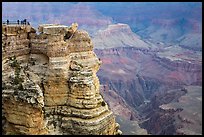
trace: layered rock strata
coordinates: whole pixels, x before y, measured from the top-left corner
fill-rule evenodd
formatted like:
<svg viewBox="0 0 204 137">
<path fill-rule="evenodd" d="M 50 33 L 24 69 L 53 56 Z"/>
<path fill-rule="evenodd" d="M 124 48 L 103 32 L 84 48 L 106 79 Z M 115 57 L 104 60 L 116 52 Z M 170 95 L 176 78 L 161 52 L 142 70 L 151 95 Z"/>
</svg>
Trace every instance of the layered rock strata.
<svg viewBox="0 0 204 137">
<path fill-rule="evenodd" d="M 76 23 L 69 27 L 62 25 L 49 24 L 41 25 L 38 27 L 40 34 L 36 33 L 35 29 L 28 25 L 2 25 L 2 61 L 3 67 L 2 74 L 3 78 L 2 85 L 3 91 L 2 96 L 3 98 L 2 103 L 3 111 L 2 115 L 3 119 L 3 134 L 60 134 L 64 135 L 75 134 L 104 134 L 113 135 L 120 134 L 119 125 L 115 121 L 115 117 L 109 109 L 107 104 L 103 99 L 100 93 L 99 88 L 100 84 L 96 73 L 99 69 L 101 63 L 93 51 L 93 45 L 87 32 L 82 30 L 77 30 L 77 25 Z"/>
<path fill-rule="evenodd" d="M 180 89 L 168 90 L 168 91 L 164 93 L 156 94 L 151 100 L 152 104 L 147 104 L 147 106 L 142 108 L 143 110 L 142 114 L 145 119 L 141 122 L 140 126 L 146 128 L 149 134 L 150 133 L 156 135 L 201 135 L 202 133 L 202 87 L 200 86 L 195 86 L 189 85 L 191 86 L 185 86 Z"/>
</svg>

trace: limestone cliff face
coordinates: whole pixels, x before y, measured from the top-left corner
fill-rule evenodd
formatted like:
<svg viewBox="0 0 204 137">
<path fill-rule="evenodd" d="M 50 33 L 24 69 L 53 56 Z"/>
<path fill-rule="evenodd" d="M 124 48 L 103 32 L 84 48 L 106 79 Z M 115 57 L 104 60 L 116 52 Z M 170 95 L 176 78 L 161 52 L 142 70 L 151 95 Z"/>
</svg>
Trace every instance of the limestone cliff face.
<svg viewBox="0 0 204 137">
<path fill-rule="evenodd" d="M 2 96 L 3 98 L 2 103 L 3 111 L 2 115 L 3 119 L 3 134 L 60 134 L 64 135 L 75 134 L 106 134 L 111 135 L 120 134 L 119 125 L 115 122 L 115 118 L 113 114 L 109 109 L 107 104 L 103 99 L 100 93 L 99 88 L 100 84 L 96 73 L 98 70 L 101 63 L 93 51 L 93 45 L 87 32 L 82 30 L 77 30 L 77 24 L 74 24 L 70 27 L 62 25 L 46 24 L 38 27 L 40 34 L 36 33 L 35 29 L 28 25 L 2 25 L 2 59 L 2 74 L 3 78 L 2 85 L 3 90 Z"/>
</svg>

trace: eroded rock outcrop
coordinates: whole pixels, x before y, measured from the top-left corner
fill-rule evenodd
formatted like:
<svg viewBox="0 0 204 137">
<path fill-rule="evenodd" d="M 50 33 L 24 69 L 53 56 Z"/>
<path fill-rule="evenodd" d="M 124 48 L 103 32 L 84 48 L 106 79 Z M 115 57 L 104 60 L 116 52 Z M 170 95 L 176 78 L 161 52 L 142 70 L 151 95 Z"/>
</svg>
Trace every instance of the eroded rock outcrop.
<svg viewBox="0 0 204 137">
<path fill-rule="evenodd" d="M 3 53 L 2 65 L 3 63 L 2 72 L 3 78 L 2 85 L 3 91 L 2 95 L 3 99 L 2 101 L 3 111 L 2 115 L 3 119 L 3 134 L 60 134 L 64 135 L 71 134 L 120 134 L 119 125 L 115 122 L 115 118 L 113 114 L 109 109 L 107 104 L 103 99 L 100 93 L 99 88 L 100 84 L 96 73 L 98 70 L 101 63 L 93 51 L 93 45 L 87 32 L 82 30 L 77 30 L 78 25 L 76 23 L 69 27 L 63 25 L 49 24 L 41 25 L 38 27 L 40 34 L 36 33 L 35 29 L 28 25 L 2 25 L 2 49 Z"/>
<path fill-rule="evenodd" d="M 202 87 L 200 86 L 185 86 L 180 89 L 169 90 L 166 92 L 155 95 L 151 100 L 152 104 L 147 104 L 147 106 L 142 108 L 143 110 L 142 114 L 145 119 L 144 120 L 140 125 L 141 127 L 145 127 L 149 133 L 156 135 L 201 135 L 202 133 L 202 98 L 201 100 L 202 94 Z"/>
</svg>

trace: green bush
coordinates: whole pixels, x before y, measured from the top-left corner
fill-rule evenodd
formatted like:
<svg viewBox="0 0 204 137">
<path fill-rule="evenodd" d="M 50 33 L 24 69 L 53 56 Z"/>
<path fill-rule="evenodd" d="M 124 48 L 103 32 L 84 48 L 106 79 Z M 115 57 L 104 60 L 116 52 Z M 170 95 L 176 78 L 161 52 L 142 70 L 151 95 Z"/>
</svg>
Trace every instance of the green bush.
<svg viewBox="0 0 204 137">
<path fill-rule="evenodd" d="M 11 57 L 8 59 L 11 61 L 10 65 L 13 69 L 14 67 L 15 75 L 13 83 L 16 85 L 20 84 L 19 87 L 19 88 L 23 90 L 22 84 L 23 80 L 24 79 L 20 77 L 21 66 L 20 65 L 17 61 L 15 56 Z"/>
<path fill-rule="evenodd" d="M 21 83 L 18 88 L 18 89 L 22 91 L 23 90 L 24 90 L 22 83 Z"/>
</svg>

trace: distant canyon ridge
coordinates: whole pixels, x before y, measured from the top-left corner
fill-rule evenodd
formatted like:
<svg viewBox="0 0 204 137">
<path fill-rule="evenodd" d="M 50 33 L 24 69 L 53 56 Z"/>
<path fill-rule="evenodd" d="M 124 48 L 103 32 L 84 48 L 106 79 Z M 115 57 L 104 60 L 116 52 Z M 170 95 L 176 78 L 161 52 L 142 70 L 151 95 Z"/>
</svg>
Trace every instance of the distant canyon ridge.
<svg viewBox="0 0 204 137">
<path fill-rule="evenodd" d="M 175 3 L 157 2 L 152 2 L 148 3 L 144 2 L 114 2 L 110 3 L 102 2 L 55 2 L 51 3 L 45 2 L 41 3 L 35 2 L 36 3 L 22 2 L 24 3 L 16 2 L 10 3 L 2 2 L 2 19 L 4 20 L 8 19 L 13 20 L 23 19 L 25 18 L 29 20 L 34 27 L 38 27 L 38 24 L 51 23 L 57 23 L 61 24 L 70 25 L 74 22 L 77 22 L 82 29 L 86 29 L 92 37 L 99 29 L 107 28 L 108 25 L 118 23 L 122 23 L 127 24 L 131 27 L 132 31 L 137 33 L 139 35 L 144 39 L 148 39 L 154 42 L 161 42 L 165 43 L 169 45 L 174 44 L 178 44 L 183 47 L 192 49 L 197 50 L 202 50 L 202 38 L 202 8 L 201 3 L 179 2 Z"/>
</svg>

